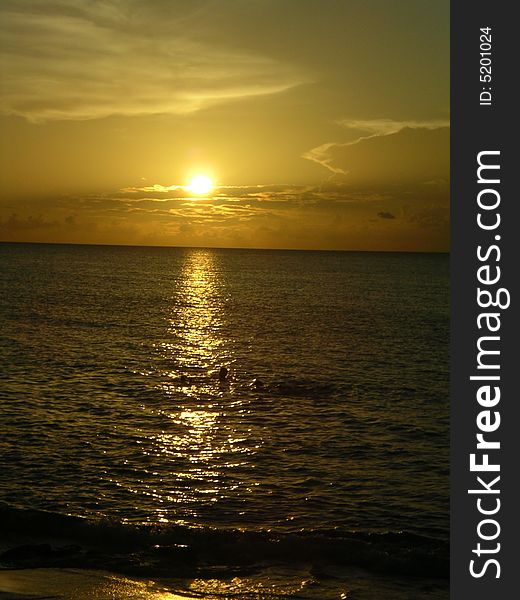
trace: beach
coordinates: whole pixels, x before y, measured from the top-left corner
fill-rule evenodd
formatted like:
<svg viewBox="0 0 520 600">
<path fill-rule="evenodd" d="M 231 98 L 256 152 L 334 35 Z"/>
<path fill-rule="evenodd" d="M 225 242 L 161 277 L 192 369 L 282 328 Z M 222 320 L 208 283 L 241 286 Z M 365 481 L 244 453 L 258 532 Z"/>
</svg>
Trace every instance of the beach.
<svg viewBox="0 0 520 600">
<path fill-rule="evenodd" d="M 294 581 L 287 582 L 287 573 L 274 573 L 270 579 L 245 580 L 238 578 L 222 581 L 217 580 L 195 581 L 188 587 L 185 582 L 172 580 L 158 581 L 135 579 L 101 571 L 40 569 L 0 572 L 0 600 L 41 600 L 54 598 L 62 600 L 73 600 L 77 598 L 88 600 L 187 600 L 191 598 L 203 598 L 207 600 L 217 600 L 230 597 L 243 599 L 310 598 L 317 597 L 307 590 L 313 586 L 309 579 L 299 580 L 293 575 Z M 447 582 L 431 581 L 406 581 L 396 582 L 394 578 L 375 577 L 369 572 L 352 570 L 349 577 L 349 585 L 344 592 L 331 597 L 349 599 L 362 598 L 368 600 L 413 600 L 417 597 L 440 600 L 448 597 Z"/>
</svg>

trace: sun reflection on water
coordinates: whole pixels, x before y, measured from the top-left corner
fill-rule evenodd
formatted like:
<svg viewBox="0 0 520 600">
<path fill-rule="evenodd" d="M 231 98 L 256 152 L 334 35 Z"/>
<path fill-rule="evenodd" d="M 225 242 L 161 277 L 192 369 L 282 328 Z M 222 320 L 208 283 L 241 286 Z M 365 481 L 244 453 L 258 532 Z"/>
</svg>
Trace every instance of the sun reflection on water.
<svg viewBox="0 0 520 600">
<path fill-rule="evenodd" d="M 172 334 L 177 338 L 176 349 L 178 355 L 176 359 L 185 368 L 191 370 L 198 370 L 211 368 L 215 366 L 223 356 L 222 348 L 225 341 L 222 336 L 223 321 L 222 314 L 223 287 L 218 278 L 218 268 L 214 254 L 201 250 L 191 252 L 184 265 L 182 272 L 182 284 L 176 295 L 175 303 L 180 308 L 175 313 L 170 321 Z"/>
<path fill-rule="evenodd" d="M 219 272 L 218 259 L 214 253 L 202 250 L 193 250 L 187 254 L 180 279 L 174 291 L 168 323 L 168 336 L 159 347 L 161 357 L 160 364 L 166 367 L 153 374 L 160 405 L 142 405 L 148 416 L 160 419 L 161 429 L 142 430 L 140 447 L 144 461 L 151 463 L 149 470 L 154 476 L 140 481 L 131 491 L 143 499 L 148 498 L 146 503 L 149 514 L 151 500 L 154 504 L 152 520 L 157 523 L 174 522 L 178 524 L 197 520 L 201 513 L 222 501 L 240 503 L 244 494 L 250 493 L 257 484 L 248 477 L 247 481 L 238 473 L 251 472 L 251 457 L 258 451 L 260 441 L 254 442 L 243 418 L 248 412 L 249 399 L 246 394 L 240 394 L 233 377 L 229 381 L 219 382 L 217 375 L 220 365 L 226 365 L 232 369 L 233 357 L 230 341 L 226 335 L 225 307 L 226 293 Z"/>
</svg>

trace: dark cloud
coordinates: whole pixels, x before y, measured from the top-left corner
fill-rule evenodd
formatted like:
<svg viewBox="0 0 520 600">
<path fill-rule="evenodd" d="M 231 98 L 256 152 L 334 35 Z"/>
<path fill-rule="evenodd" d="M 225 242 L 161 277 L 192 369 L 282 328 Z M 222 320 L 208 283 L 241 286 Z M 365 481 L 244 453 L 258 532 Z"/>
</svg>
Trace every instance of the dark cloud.
<svg viewBox="0 0 520 600">
<path fill-rule="evenodd" d="M 38 230 L 53 228 L 60 226 L 60 222 L 56 220 L 50 221 L 45 220 L 41 215 L 35 216 L 20 217 L 16 214 L 12 214 L 5 220 L 0 222 L 0 228 L 2 231 L 11 232 L 23 231 Z"/>
<path fill-rule="evenodd" d="M 396 218 L 394 214 L 390 212 L 378 212 L 377 215 L 379 218 L 384 219 L 394 219 Z"/>
<path fill-rule="evenodd" d="M 344 176 L 345 181 L 352 185 L 368 184 L 373 185 L 405 185 L 422 183 L 443 182 L 449 181 L 449 155 L 450 143 L 448 127 L 411 127 L 407 126 L 395 132 L 372 134 L 348 143 L 326 143 L 311 150 L 303 156 L 322 165 L 335 174 Z"/>
</svg>

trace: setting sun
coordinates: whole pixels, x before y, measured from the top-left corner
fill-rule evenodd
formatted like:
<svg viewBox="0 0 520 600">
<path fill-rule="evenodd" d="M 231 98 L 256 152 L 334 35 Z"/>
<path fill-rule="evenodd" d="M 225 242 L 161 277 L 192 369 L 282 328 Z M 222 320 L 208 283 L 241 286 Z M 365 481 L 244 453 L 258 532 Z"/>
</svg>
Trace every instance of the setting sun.
<svg viewBox="0 0 520 600">
<path fill-rule="evenodd" d="M 205 175 L 198 175 L 193 177 L 190 182 L 186 189 L 191 192 L 197 195 L 203 195 L 207 194 L 212 190 L 214 186 L 213 182 L 209 176 Z"/>
</svg>

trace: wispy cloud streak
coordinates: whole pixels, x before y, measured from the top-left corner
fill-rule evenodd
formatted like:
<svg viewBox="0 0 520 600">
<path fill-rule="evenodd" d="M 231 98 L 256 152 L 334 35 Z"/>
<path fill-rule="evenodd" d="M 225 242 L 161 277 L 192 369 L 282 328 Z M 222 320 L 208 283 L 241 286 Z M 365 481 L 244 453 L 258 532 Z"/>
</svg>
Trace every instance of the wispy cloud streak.
<svg viewBox="0 0 520 600">
<path fill-rule="evenodd" d="M 53 0 L 43 3 L 25 0 L 3 0 L 0 4 L 1 67 L 3 83 L 0 89 L 0 113 L 22 116 L 32 121 L 59 119 L 93 119 L 112 115 L 181 114 L 193 112 L 221 102 L 281 92 L 304 82 L 306 78 L 297 68 L 273 59 L 205 43 L 190 32 L 188 26 L 181 27 L 172 19 L 171 30 L 165 30 L 151 4 L 133 2 L 76 0 L 72 2 Z M 137 10 L 140 19 L 132 18 Z"/>
</svg>

